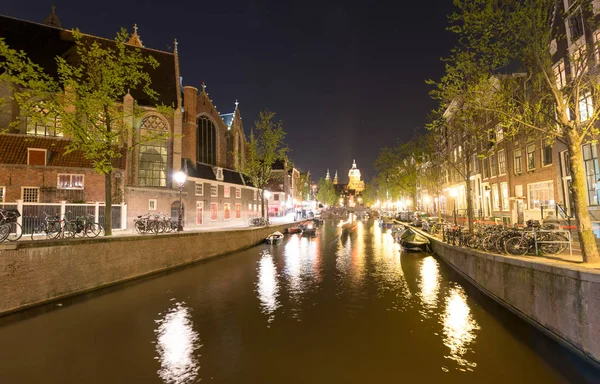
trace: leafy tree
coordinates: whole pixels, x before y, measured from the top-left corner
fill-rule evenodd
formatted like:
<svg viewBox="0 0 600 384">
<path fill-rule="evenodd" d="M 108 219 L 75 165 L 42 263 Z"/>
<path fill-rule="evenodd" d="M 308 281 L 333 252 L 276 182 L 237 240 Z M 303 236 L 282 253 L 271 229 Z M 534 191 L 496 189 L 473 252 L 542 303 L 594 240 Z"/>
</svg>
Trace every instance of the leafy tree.
<svg viewBox="0 0 600 384">
<path fill-rule="evenodd" d="M 275 113 L 267 109 L 259 113 L 259 118 L 254 124 L 247 147 L 247 155 L 244 167 L 243 172 L 250 180 L 255 187 L 259 189 L 261 202 L 261 215 L 265 218 L 264 195 L 264 190 L 266 185 L 272 178 L 272 166 L 278 160 L 284 160 L 288 149 L 285 144 L 284 139 L 286 134 L 283 128 L 283 123 L 281 120 L 275 121 Z"/>
<path fill-rule="evenodd" d="M 151 87 L 151 77 L 147 70 L 157 68 L 159 64 L 152 56 L 143 54 L 141 49 L 126 44 L 129 36 L 123 28 L 112 43 L 87 37 L 76 30 L 72 31 L 75 44 L 76 61 L 71 62 L 60 56 L 56 58 L 58 75 L 56 80 L 45 74 L 41 68 L 27 59 L 25 53 L 12 50 L 5 45 L 0 45 L 0 55 L 6 58 L 3 64 L 5 79 L 21 88 L 13 97 L 24 115 L 37 120 L 48 119 L 48 113 L 60 118 L 62 132 L 69 138 L 68 151 L 81 151 L 92 164 L 96 172 L 105 176 L 105 232 L 107 236 L 112 234 L 112 178 L 116 160 L 122 156 L 125 148 L 131 149 L 137 145 L 159 139 L 169 133 L 149 132 L 137 134 L 129 122 L 141 112 L 134 106 L 133 111 L 125 109 L 122 104 L 123 97 L 132 89 L 137 89 L 151 99 L 156 99 L 158 95 Z M 159 112 L 170 113 L 170 108 L 159 106 Z M 130 137 L 136 138 L 128 146 L 126 140 Z M 40 99 L 44 104 L 44 108 L 39 107 Z"/>
<path fill-rule="evenodd" d="M 531 0 L 525 1 L 503 0 L 454 0 L 457 11 L 451 15 L 452 29 L 459 37 L 458 51 L 468 52 L 480 62 L 486 62 L 498 68 L 511 62 L 519 62 L 523 67 L 524 77 L 502 77 L 491 92 L 482 88 L 482 94 L 495 96 L 484 108 L 496 115 L 512 132 L 508 134 L 533 133 L 538 137 L 545 137 L 564 143 L 568 152 L 572 182 L 572 194 L 579 238 L 584 262 L 600 262 L 600 257 L 593 232 L 587 205 L 586 176 L 581 145 L 591 140 L 594 144 L 599 132 L 597 123 L 600 113 L 600 108 L 594 108 L 592 102 L 600 99 L 600 84 L 595 66 L 598 43 L 585 42 L 586 36 L 582 35 L 583 44 L 573 39 L 573 51 L 565 59 L 569 71 L 564 75 L 554 71 L 550 44 L 555 39 L 559 41 L 566 39 L 555 26 L 556 12 L 561 3 L 554 0 Z M 592 1 L 584 1 L 571 17 L 579 17 L 589 30 L 597 30 L 598 23 L 593 16 Z"/>
<path fill-rule="evenodd" d="M 333 206 L 337 203 L 338 196 L 333 185 L 331 181 L 328 181 L 321 177 L 318 182 L 318 190 L 316 198 L 319 202 L 323 203 L 329 206 Z"/>
</svg>

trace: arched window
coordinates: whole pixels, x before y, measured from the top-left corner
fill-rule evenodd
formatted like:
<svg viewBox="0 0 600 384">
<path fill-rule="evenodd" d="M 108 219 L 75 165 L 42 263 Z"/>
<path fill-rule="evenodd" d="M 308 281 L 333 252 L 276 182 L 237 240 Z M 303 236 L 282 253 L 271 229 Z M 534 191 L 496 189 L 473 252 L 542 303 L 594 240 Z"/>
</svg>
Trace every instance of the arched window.
<svg viewBox="0 0 600 384">
<path fill-rule="evenodd" d="M 212 121 L 208 117 L 202 116 L 197 119 L 197 144 L 196 146 L 197 162 L 205 163 L 207 164 L 216 165 L 216 147 L 217 145 L 216 128 Z"/>
<path fill-rule="evenodd" d="M 168 130 L 164 121 L 159 116 L 148 116 L 142 120 L 139 133 L 140 137 L 147 136 L 155 136 L 163 134 L 164 136 L 153 141 L 145 143 L 140 146 L 138 181 L 139 186 L 166 186 L 167 164 L 167 137 Z"/>
</svg>

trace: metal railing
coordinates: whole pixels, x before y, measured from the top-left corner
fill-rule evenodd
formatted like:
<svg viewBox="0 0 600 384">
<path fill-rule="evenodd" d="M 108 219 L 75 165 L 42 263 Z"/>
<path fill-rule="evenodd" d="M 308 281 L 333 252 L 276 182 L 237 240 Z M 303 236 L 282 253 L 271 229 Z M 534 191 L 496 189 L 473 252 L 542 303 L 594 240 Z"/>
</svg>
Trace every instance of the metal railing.
<svg viewBox="0 0 600 384">
<path fill-rule="evenodd" d="M 22 215 L 16 220 L 23 227 L 23 234 L 31 234 L 34 228 L 38 227 L 44 220 L 45 214 L 53 216 L 55 215 L 62 217 L 69 211 L 69 217 L 73 218 L 80 216 L 90 215 L 94 217 L 94 221 L 104 226 L 104 222 L 105 204 L 100 202 L 92 203 L 78 204 L 68 203 L 64 201 L 57 203 L 27 203 L 19 200 L 15 203 L 1 203 L 0 208 L 7 209 L 17 209 Z M 126 229 L 127 204 L 112 205 L 112 229 Z"/>
<path fill-rule="evenodd" d="M 535 254 L 538 255 L 538 248 L 539 250 L 538 244 L 568 244 L 569 252 L 570 256 L 572 256 L 572 240 L 570 231 L 566 230 L 545 230 L 536 228 L 533 232 L 534 236 L 535 248 Z M 543 240 L 543 236 L 540 240 L 537 235 L 541 233 L 549 233 L 560 234 L 566 238 L 566 240 Z"/>
</svg>

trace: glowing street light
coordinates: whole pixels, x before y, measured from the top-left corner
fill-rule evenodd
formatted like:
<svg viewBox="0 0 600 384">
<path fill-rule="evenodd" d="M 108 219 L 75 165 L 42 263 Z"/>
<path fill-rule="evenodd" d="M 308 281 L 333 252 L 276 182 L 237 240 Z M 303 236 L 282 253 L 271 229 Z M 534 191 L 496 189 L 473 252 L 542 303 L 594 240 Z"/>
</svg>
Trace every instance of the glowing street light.
<svg viewBox="0 0 600 384">
<path fill-rule="evenodd" d="M 451 189 L 450 190 L 450 195 L 453 199 L 453 209 L 454 223 L 456 226 L 457 222 L 456 199 L 457 195 L 458 197 L 458 193 L 457 189 L 453 188 Z"/>
</svg>

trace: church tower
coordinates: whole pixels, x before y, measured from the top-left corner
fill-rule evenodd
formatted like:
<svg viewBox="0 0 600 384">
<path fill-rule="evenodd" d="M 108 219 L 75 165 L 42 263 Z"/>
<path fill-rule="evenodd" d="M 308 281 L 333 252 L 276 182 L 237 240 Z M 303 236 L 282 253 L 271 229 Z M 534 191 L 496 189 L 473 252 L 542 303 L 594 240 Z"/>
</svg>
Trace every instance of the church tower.
<svg viewBox="0 0 600 384">
<path fill-rule="evenodd" d="M 333 182 L 334 185 L 337 185 L 338 183 L 338 175 L 337 170 L 336 170 Z"/>
<path fill-rule="evenodd" d="M 349 181 L 347 189 L 349 190 L 353 190 L 357 192 L 362 192 L 365 188 L 364 183 L 361 179 L 361 175 L 360 171 L 357 167 L 355 160 L 353 160 L 352 168 L 350 170 L 348 174 L 349 178 Z"/>
<path fill-rule="evenodd" d="M 331 180 L 329 169 L 327 169 L 327 171 L 325 179 L 326 181 L 330 182 Z"/>
</svg>

